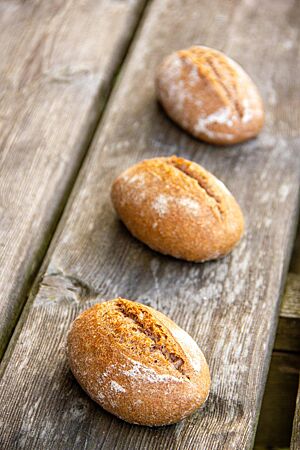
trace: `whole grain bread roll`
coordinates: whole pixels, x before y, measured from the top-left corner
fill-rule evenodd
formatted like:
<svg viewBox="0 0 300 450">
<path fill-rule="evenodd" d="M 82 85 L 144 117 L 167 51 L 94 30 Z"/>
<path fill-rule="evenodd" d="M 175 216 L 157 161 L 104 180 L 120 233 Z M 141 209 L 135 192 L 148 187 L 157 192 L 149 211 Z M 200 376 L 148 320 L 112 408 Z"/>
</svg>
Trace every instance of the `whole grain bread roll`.
<svg viewBox="0 0 300 450">
<path fill-rule="evenodd" d="M 131 167 L 121 174 L 113 183 L 111 193 L 112 201 L 118 214 L 128 229 L 134 236 L 156 251 L 181 259 L 198 262 L 217 258 L 225 255 L 230 252 L 240 239 L 244 230 L 244 219 L 239 205 L 223 183 L 199 165 L 185 159 L 174 156 L 145 160 Z"/>
<path fill-rule="evenodd" d="M 257 135 L 263 126 L 264 120 L 264 113 L 262 100 L 254 83 L 241 67 L 233 60 L 217 50 L 201 46 L 195 46 L 188 49 L 175 52 L 166 57 L 158 69 L 156 80 L 156 86 L 158 98 L 167 113 L 175 122 L 194 136 L 210 143 L 223 145 L 232 144 L 244 141 Z"/>
<path fill-rule="evenodd" d="M 129 300 L 118 298 L 94 306 L 79 315 L 72 325 L 68 335 L 67 348 L 70 367 L 76 379 L 85 391 L 106 410 L 128 422 L 151 426 L 164 425 L 177 422 L 192 413 L 204 403 L 209 394 L 210 382 L 209 368 L 201 351 L 195 342 L 189 335 L 166 316 L 151 308 Z"/>
</svg>

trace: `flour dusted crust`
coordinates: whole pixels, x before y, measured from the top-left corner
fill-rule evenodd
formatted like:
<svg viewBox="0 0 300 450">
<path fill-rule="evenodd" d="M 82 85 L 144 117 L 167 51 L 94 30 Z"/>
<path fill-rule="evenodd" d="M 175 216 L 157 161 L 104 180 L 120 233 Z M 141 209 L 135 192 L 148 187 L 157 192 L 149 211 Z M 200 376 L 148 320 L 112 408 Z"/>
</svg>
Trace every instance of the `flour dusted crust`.
<svg viewBox="0 0 300 450">
<path fill-rule="evenodd" d="M 257 135 L 263 126 L 264 120 L 263 103 L 256 87 L 251 79 L 237 63 L 219 51 L 204 46 L 195 46 L 185 50 L 177 51 L 166 57 L 158 69 L 156 80 L 156 85 L 158 98 L 168 114 L 176 123 L 196 137 L 210 143 L 223 145 L 232 144 L 244 141 Z"/>
<path fill-rule="evenodd" d="M 121 298 L 117 298 L 94 306 L 83 313 L 74 321 L 69 332 L 67 345 L 69 361 L 72 372 L 85 391 L 106 410 L 129 422 L 151 426 L 164 425 L 177 422 L 192 413 L 204 403 L 209 393 L 210 377 L 208 366 L 200 349 L 190 336 L 167 317 L 147 306 Z"/>
<path fill-rule="evenodd" d="M 199 165 L 184 159 L 173 156 L 145 160 L 131 167 L 121 174 L 113 183 L 111 194 L 113 203 L 118 214 L 126 226 L 134 236 L 155 250 L 181 259 L 198 262 L 218 258 L 230 252 L 240 239 L 244 230 L 244 219 L 239 205 L 223 183 Z"/>
</svg>

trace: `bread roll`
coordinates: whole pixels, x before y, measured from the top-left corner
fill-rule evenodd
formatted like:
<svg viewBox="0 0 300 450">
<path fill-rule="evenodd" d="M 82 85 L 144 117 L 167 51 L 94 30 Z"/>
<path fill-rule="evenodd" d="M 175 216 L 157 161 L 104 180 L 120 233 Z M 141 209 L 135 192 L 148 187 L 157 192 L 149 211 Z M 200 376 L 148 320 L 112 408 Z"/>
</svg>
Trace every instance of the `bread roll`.
<svg viewBox="0 0 300 450">
<path fill-rule="evenodd" d="M 171 320 L 157 311 L 141 304 L 120 298 L 118 298 L 94 306 L 81 314 L 73 323 L 69 332 L 67 345 L 70 367 L 76 379 L 85 391 L 106 410 L 128 422 L 145 425 L 154 426 L 175 423 L 193 412 L 204 403 L 209 393 L 210 377 L 208 366 L 202 353 L 194 340 Z"/>
<path fill-rule="evenodd" d="M 167 113 L 175 122 L 194 136 L 210 143 L 223 145 L 232 144 L 244 141 L 257 135 L 263 126 L 264 118 L 263 104 L 257 89 L 252 80 L 236 62 L 217 50 L 201 46 L 195 46 L 188 49 L 175 52 L 168 56 L 159 67 L 156 79 L 156 85 L 158 98 Z"/>
<path fill-rule="evenodd" d="M 225 255 L 232 250 L 242 236 L 244 228 L 244 222 L 241 210 L 234 198 L 221 181 L 199 165 L 184 159 L 173 156 L 150 159 L 143 161 L 129 168 L 114 181 L 111 193 L 113 203 L 118 214 L 126 226 L 134 236 L 156 251 L 181 259 L 198 262 L 217 258 Z"/>
</svg>

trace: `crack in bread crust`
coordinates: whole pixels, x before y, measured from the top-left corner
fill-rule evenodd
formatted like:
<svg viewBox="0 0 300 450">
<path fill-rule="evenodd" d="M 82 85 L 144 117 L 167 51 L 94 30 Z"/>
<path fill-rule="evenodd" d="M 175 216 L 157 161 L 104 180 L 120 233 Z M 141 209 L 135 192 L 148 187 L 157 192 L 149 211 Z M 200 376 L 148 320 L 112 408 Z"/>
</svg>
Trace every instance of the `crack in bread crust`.
<svg viewBox="0 0 300 450">
<path fill-rule="evenodd" d="M 182 375 L 189 379 L 184 369 L 184 360 L 178 355 L 174 344 L 170 343 L 170 337 L 164 332 L 163 327 L 155 322 L 151 314 L 145 309 L 141 309 L 122 299 L 118 299 L 116 305 L 121 313 L 126 317 L 132 320 L 138 326 L 139 330 L 153 341 L 152 350 L 159 350 L 167 361 Z"/>
<path fill-rule="evenodd" d="M 221 199 L 215 192 L 208 183 L 208 181 L 204 175 L 200 176 L 196 176 L 196 174 L 189 169 L 189 166 L 185 160 L 175 157 L 171 157 L 167 163 L 184 174 L 186 176 L 195 180 L 198 184 L 201 189 L 205 192 L 207 196 L 214 200 L 215 203 L 221 217 L 223 216 L 224 212 Z"/>
<path fill-rule="evenodd" d="M 199 75 L 205 79 L 211 78 L 215 76 L 221 90 L 231 106 L 232 106 L 239 118 L 242 119 L 244 114 L 244 110 L 239 100 L 239 96 L 236 83 L 234 82 L 234 78 L 236 78 L 235 71 L 230 65 L 229 60 L 220 54 L 216 53 L 212 55 L 198 48 L 192 48 L 191 50 L 181 51 L 182 55 L 190 59 L 197 68 Z"/>
<path fill-rule="evenodd" d="M 219 70 L 216 65 L 216 60 L 215 59 L 211 57 L 207 57 L 207 62 L 217 79 L 221 87 L 223 88 L 224 92 L 230 103 L 234 108 L 240 119 L 244 118 L 243 117 L 243 109 L 240 104 L 238 100 L 238 95 L 237 88 L 234 82 L 230 83 L 231 87 L 234 92 L 234 97 L 232 94 L 226 83 L 224 83 L 223 78 Z M 224 63 L 224 68 L 229 69 L 228 65 Z M 232 75 L 229 70 L 230 78 L 232 78 Z"/>
</svg>

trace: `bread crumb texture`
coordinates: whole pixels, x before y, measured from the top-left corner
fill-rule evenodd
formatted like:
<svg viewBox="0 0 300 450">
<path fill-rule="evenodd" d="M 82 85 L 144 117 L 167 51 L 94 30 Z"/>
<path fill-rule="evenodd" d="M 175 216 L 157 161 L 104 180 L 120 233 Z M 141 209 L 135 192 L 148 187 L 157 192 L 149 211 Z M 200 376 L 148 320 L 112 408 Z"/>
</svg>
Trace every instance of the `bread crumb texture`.
<svg viewBox="0 0 300 450">
<path fill-rule="evenodd" d="M 145 160 L 129 168 L 118 177 L 113 184 L 111 194 L 113 203 L 118 214 L 132 234 L 151 248 L 164 254 L 191 261 L 204 261 L 226 255 L 239 242 L 244 230 L 244 219 L 239 205 L 223 183 L 199 165 L 185 159 L 174 156 Z"/>
<path fill-rule="evenodd" d="M 195 46 L 188 49 L 175 52 L 166 57 L 158 69 L 156 80 L 157 95 L 159 100 L 170 117 L 183 128 L 199 139 L 215 144 L 225 145 L 241 142 L 257 135 L 263 126 L 264 120 L 264 112 L 262 100 L 254 83 L 242 68 L 233 60 L 217 50 L 202 46 Z"/>
<path fill-rule="evenodd" d="M 83 313 L 73 322 L 68 337 L 68 357 L 73 374 L 86 392 L 98 403 L 108 411 L 129 422 L 153 426 L 174 423 L 189 415 L 204 403 L 209 393 L 210 381 L 209 371 L 205 358 L 195 341 L 183 330 L 161 313 L 141 304 L 121 298 L 117 298 L 94 306 Z"/>
</svg>

